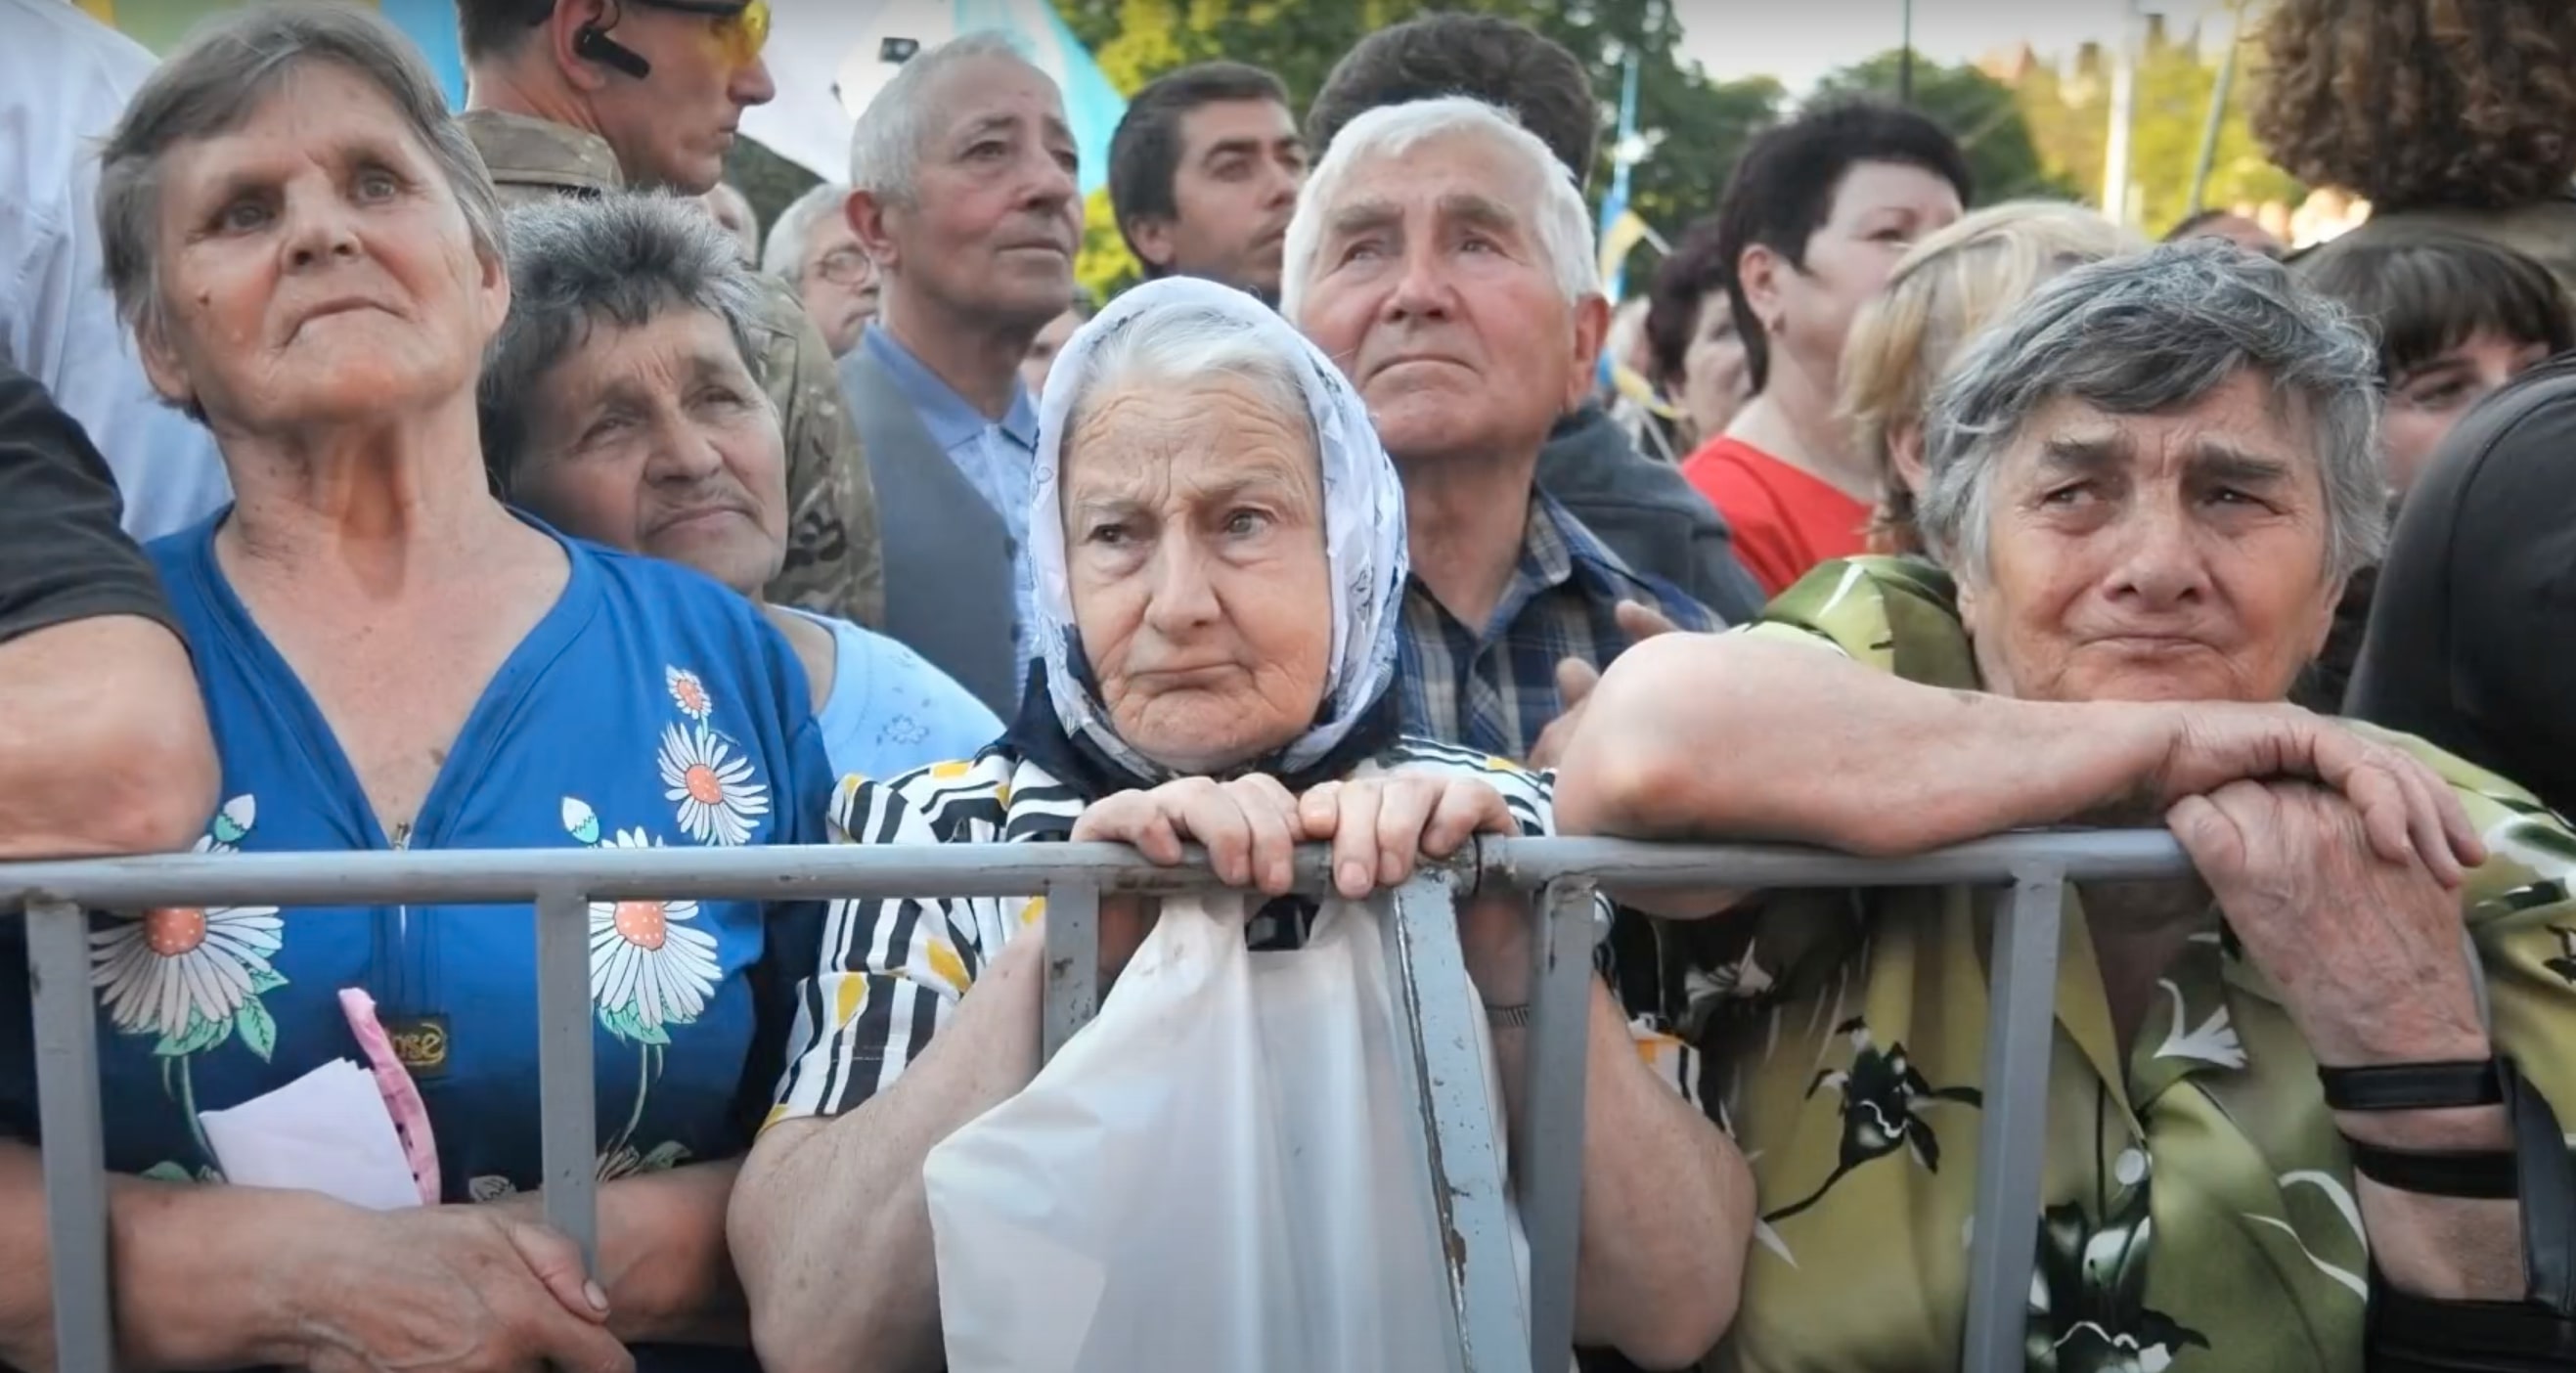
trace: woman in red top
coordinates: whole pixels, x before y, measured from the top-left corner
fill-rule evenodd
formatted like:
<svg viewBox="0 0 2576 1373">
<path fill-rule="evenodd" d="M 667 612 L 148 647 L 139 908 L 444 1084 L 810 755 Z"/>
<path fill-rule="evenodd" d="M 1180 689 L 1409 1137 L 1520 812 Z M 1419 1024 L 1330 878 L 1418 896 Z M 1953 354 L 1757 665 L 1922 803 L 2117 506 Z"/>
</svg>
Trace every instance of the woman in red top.
<svg viewBox="0 0 2576 1373">
<path fill-rule="evenodd" d="M 1719 212 L 1718 249 L 1756 395 L 1727 428 L 1684 463 L 1684 475 L 1719 508 L 1734 531 L 1739 556 L 1768 592 L 1777 594 L 1819 562 L 1863 552 L 1878 484 L 1873 465 L 1855 449 L 1835 405 L 1842 348 L 1855 312 L 1879 289 L 1913 241 L 1958 219 L 1971 192 L 1970 174 L 1958 146 L 1933 122 L 1912 112 L 1863 101 L 1820 110 L 1758 136 L 1737 167 Z"/>
</svg>

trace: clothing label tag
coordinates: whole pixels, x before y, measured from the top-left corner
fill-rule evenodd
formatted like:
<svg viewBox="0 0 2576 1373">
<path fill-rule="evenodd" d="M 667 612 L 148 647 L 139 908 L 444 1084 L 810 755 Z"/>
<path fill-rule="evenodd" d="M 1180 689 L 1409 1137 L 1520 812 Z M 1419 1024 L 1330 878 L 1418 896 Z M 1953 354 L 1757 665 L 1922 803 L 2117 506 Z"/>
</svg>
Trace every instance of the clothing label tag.
<svg viewBox="0 0 2576 1373">
<path fill-rule="evenodd" d="M 402 1066 L 415 1077 L 430 1078 L 442 1075 L 449 1057 L 449 1020 L 445 1014 L 384 1017 L 383 1024 Z"/>
</svg>

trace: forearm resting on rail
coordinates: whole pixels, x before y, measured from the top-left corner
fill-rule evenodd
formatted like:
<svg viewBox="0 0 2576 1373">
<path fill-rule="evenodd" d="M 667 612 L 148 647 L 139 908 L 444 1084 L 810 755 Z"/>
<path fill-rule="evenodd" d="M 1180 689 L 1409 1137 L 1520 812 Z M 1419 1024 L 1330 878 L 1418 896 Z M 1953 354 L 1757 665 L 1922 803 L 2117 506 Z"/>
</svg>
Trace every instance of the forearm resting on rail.
<svg viewBox="0 0 2576 1373">
<path fill-rule="evenodd" d="M 244 1261 L 244 1242 L 278 1220 L 274 1209 L 298 1194 L 162 1183 L 113 1175 L 109 1177 L 111 1285 L 120 1367 L 130 1373 L 184 1369 L 217 1369 L 284 1361 L 295 1356 L 286 1309 L 269 1282 L 268 1265 Z M 53 1278 L 46 1224 L 42 1163 L 34 1146 L 0 1141 L 0 1360 L 31 1373 L 56 1367 Z"/>
<path fill-rule="evenodd" d="M 1617 660 L 1599 683 L 1558 775 L 1555 806 L 1562 830 L 1643 838 L 1692 837 L 1813 843 L 1863 855 L 1902 855 L 2028 825 L 2064 821 L 2137 794 L 2165 756 L 2169 728 L 2156 708 L 2044 703 L 1923 686 L 1851 661 L 1833 650 L 1744 635 L 1673 635 L 1643 641 Z"/>
</svg>

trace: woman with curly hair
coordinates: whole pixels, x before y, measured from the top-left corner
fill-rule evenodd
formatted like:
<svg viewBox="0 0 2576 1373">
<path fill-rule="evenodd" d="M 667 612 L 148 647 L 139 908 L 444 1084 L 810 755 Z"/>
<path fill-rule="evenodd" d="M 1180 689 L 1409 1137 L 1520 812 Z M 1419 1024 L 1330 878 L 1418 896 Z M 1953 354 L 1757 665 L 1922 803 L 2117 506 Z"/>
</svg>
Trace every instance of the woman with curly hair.
<svg viewBox="0 0 2576 1373">
<path fill-rule="evenodd" d="M 2266 31 L 2271 75 L 2253 110 L 2254 128 L 2276 162 L 2305 182 L 2360 194 L 2374 205 L 2373 220 L 2355 232 L 2365 241 L 2399 229 L 2429 227 L 2472 234 L 2534 256 L 2576 290 L 2576 76 L 2576 7 L 2565 0 L 2280 0 Z"/>
</svg>

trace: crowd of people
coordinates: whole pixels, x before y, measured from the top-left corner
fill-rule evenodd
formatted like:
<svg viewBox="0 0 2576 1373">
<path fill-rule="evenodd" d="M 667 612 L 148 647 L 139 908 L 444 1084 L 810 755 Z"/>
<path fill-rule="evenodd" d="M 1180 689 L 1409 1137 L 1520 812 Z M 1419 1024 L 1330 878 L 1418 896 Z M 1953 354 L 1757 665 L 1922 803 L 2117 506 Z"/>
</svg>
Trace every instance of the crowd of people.
<svg viewBox="0 0 2576 1373">
<path fill-rule="evenodd" d="M 1259 894 L 1246 939 L 1293 950 L 1319 907 L 1291 889 L 1291 850 L 1326 845 L 1334 894 L 1360 899 L 1486 833 L 1786 841 L 1892 856 L 2032 826 L 2163 826 L 2198 878 L 2075 885 L 2059 962 L 2028 1368 L 2543 1369 L 2576 1355 L 2576 794 L 2576 486 L 2562 457 L 2576 420 L 2576 11 L 2555 0 L 2280 0 L 2256 122 L 2286 168 L 2374 203 L 2366 229 L 2296 252 L 2234 215 L 2194 215 L 2153 245 L 2074 203 L 1986 204 L 1952 135 L 1898 104 L 1823 103 L 1761 133 L 1623 320 L 1603 295 L 1586 189 L 1602 125 L 1591 74 L 1569 50 L 1505 18 L 1432 13 L 1367 36 L 1299 114 L 1277 76 L 1234 61 L 1182 68 L 1136 92 L 1110 149 L 1116 226 L 1149 280 L 1104 303 L 1077 290 L 1081 168 L 1059 91 L 1003 37 L 974 33 L 912 56 L 856 121 L 848 168 L 761 226 L 720 172 L 740 111 L 770 98 L 767 0 L 458 0 L 469 97 L 452 113 L 421 55 L 369 8 L 291 0 L 224 14 L 159 62 L 59 0 L 0 2 L 0 860 L 105 854 L 1116 842 Z M 1038 1073 L 1046 903 L 1037 897 L 590 903 L 602 1180 L 595 1259 L 541 1222 L 533 930 L 525 911 L 458 905 L 178 908 L 93 916 L 118 1357 L 130 1369 L 937 1369 L 944 1364 L 924 1158 Z M 1971 1269 L 1995 891 L 1616 891 L 1588 1018 L 1575 1330 L 1585 1369 L 1954 1367 Z M 376 1039 L 393 1043 L 427 1110 L 426 1206 L 372 1212 L 311 1192 L 228 1186 L 202 1122 Z M 0 1364 L 55 1365 L 24 931 L 0 927 Z M 1460 940 L 1509 1082 L 1525 1056 L 1532 966 L 1523 896 L 1487 891 L 1460 905 Z M 1151 898 L 1103 900 L 1104 986 L 1152 929 Z M 1647 407 L 1601 383 L 1610 350 L 1657 390 Z"/>
</svg>

